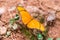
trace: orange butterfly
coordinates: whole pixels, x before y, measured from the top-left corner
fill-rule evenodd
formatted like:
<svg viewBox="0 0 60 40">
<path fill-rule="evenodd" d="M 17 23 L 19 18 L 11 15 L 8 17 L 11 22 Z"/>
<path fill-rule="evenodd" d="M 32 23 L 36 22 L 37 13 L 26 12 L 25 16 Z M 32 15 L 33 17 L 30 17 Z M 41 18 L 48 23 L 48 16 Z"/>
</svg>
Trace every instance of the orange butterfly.
<svg viewBox="0 0 60 40">
<path fill-rule="evenodd" d="M 44 24 L 42 24 L 37 20 L 32 17 L 22 6 L 17 6 L 17 10 L 19 11 L 19 15 L 21 15 L 22 21 L 26 26 L 27 24 L 27 27 L 33 29 L 37 29 L 41 31 L 45 31 L 45 27 L 42 25 Z"/>
</svg>

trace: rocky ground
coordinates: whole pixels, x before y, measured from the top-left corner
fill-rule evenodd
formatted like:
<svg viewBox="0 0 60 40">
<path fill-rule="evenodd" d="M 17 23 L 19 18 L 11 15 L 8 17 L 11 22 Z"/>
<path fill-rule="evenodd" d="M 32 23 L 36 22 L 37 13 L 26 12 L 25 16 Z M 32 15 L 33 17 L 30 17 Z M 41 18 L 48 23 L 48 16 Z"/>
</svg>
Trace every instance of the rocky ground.
<svg viewBox="0 0 60 40">
<path fill-rule="evenodd" d="M 9 25 L 9 20 L 15 16 L 17 12 L 16 7 L 18 4 L 22 4 L 20 5 L 24 6 L 25 9 L 30 13 L 31 13 L 32 16 L 35 17 L 33 16 L 38 16 L 38 14 L 41 14 L 48 18 L 49 15 L 50 14 L 52 14 L 53 16 L 52 20 L 53 19 L 55 18 L 55 22 L 54 26 L 49 27 L 49 29 L 48 33 L 49 37 L 55 38 L 60 37 L 60 31 L 59 33 L 60 29 L 60 26 L 59 28 L 60 24 L 60 0 L 0 0 L 0 30 L 1 28 L 0 33 L 1 34 L 4 34 L 7 30 L 8 25 L 7 27 L 8 23 Z M 11 36 L 7 38 L 3 38 L 2 40 L 21 40 L 19 39 L 24 40 L 29 40 L 27 39 L 26 39 L 24 35 L 20 33 L 13 33 L 15 32 L 11 33 Z M 40 12 L 38 13 L 33 13 L 35 12 Z M 4 33 L 3 32 L 3 30 L 5 30 Z M 46 20 L 49 21 L 48 19 Z M 55 16 L 53 15 L 55 14 Z M 19 21 L 20 23 L 20 20 Z"/>
</svg>

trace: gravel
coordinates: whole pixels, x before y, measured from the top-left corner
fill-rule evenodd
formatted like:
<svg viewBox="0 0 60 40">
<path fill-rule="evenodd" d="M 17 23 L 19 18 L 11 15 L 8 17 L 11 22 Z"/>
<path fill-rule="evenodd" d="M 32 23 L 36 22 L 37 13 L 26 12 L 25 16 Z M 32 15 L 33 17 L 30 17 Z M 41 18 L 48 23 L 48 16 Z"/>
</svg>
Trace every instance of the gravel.
<svg viewBox="0 0 60 40">
<path fill-rule="evenodd" d="M 0 27 L 0 35 L 6 34 L 7 30 L 7 28 L 5 27 Z"/>
<path fill-rule="evenodd" d="M 31 12 L 39 11 L 39 13 L 45 15 L 45 17 L 48 17 L 50 11 L 52 13 L 56 12 L 54 13 L 56 14 L 56 18 L 60 19 L 60 12 L 57 11 L 60 11 L 60 0 L 17 0 L 19 1 L 15 0 L 10 1 L 12 0 L 0 0 L 0 15 L 1 13 L 0 22 L 0 28 L 1 30 L 0 31 L 3 35 L 4 34 L 6 33 L 6 29 L 7 25 L 6 27 L 1 27 L 2 26 L 4 26 L 8 24 L 10 19 L 15 17 L 15 16 L 17 12 L 15 8 L 17 5 L 21 3 L 22 7 L 23 5 L 25 9 L 26 7 L 26 10 L 33 16 L 38 14 L 36 13 L 37 14 Z M 59 28 L 60 25 L 58 25 L 60 22 L 60 20 L 59 22 L 58 20 L 54 22 L 57 24 L 54 24 L 54 27 L 50 27 L 49 30 L 48 34 L 50 38 L 51 37 L 56 38 L 56 37 L 60 37 L 60 31 L 59 33 L 60 27 Z M 11 37 L 1 39 L 4 40 L 13 40 L 11 39 L 16 40 L 27 40 L 23 38 L 25 37 L 21 37 L 24 35 L 17 33 L 18 34 L 13 33 L 12 35 L 11 33 Z M 53 16 L 54 15 L 51 16 L 47 19 L 52 19 L 51 20 L 55 18 L 55 14 L 53 18 Z M 3 28 L 5 31 L 3 32 L 2 33 L 3 29 L 2 31 Z M 21 20 L 17 21 L 20 22 L 21 22 Z M 3 11 L 2 12 L 2 10 L 3 10 Z M 50 17 L 51 17 L 52 18 L 50 18 Z M 53 11 L 54 11 L 54 12 L 53 12 Z"/>
</svg>

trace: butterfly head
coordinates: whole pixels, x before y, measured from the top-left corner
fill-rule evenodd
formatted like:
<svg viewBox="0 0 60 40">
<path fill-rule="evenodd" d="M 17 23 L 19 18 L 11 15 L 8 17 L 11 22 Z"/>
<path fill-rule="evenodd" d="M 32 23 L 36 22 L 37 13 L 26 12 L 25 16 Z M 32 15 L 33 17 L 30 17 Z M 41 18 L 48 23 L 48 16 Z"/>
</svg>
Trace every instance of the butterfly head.
<svg viewBox="0 0 60 40">
<path fill-rule="evenodd" d="M 23 6 L 17 6 L 17 10 L 20 11 L 24 11 L 25 9 L 24 10 Z"/>
</svg>

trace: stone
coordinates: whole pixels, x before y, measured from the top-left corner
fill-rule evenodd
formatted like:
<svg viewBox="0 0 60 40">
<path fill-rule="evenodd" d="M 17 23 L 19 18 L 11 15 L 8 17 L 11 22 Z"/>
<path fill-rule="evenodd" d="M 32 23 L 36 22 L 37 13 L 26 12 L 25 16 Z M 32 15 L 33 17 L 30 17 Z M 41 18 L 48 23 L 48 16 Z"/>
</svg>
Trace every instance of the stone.
<svg viewBox="0 0 60 40">
<path fill-rule="evenodd" d="M 0 35 L 2 35 L 6 33 L 7 32 L 7 28 L 5 27 L 0 27 Z"/>
</svg>

